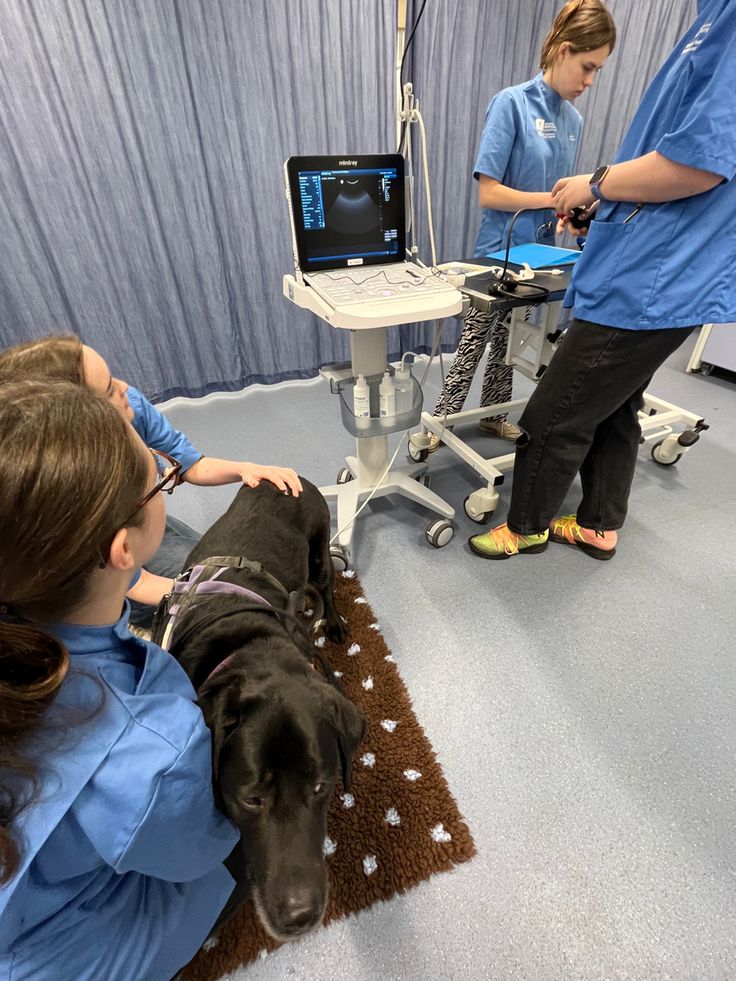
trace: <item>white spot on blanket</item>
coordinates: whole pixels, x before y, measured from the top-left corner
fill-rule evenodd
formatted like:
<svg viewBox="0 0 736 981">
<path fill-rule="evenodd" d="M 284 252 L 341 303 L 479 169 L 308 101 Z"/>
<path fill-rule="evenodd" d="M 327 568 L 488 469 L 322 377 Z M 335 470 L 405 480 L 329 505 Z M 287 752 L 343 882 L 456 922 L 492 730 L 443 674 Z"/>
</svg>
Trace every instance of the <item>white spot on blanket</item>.
<svg viewBox="0 0 736 981">
<path fill-rule="evenodd" d="M 355 802 L 354 796 L 349 793 L 343 793 L 340 797 L 344 809 L 350 809 L 354 806 Z"/>
<path fill-rule="evenodd" d="M 363 605 L 367 604 L 367 601 L 365 597 L 357 597 L 354 602 L 357 605 Z"/>
<path fill-rule="evenodd" d="M 378 863 L 375 855 L 367 855 L 363 860 L 363 868 L 366 876 L 370 876 L 375 873 L 378 867 Z"/>
<path fill-rule="evenodd" d="M 403 771 L 403 773 L 406 779 L 412 782 L 415 782 L 420 779 L 422 775 L 420 771 L 410 768 Z"/>
<path fill-rule="evenodd" d="M 219 942 L 219 938 L 216 936 L 211 936 L 206 939 L 202 945 L 202 949 L 205 951 L 209 951 L 217 946 Z"/>
<path fill-rule="evenodd" d="M 321 636 L 314 641 L 314 646 L 319 647 L 319 648 L 324 647 L 326 640 L 324 636 Z"/>
<path fill-rule="evenodd" d="M 360 652 L 361 648 L 359 644 L 353 643 L 347 651 L 347 656 L 354 656 Z"/>
<path fill-rule="evenodd" d="M 395 662 L 394 656 L 391 654 L 389 654 L 384 657 L 385 661 L 393 663 Z"/>
<path fill-rule="evenodd" d="M 394 732 L 399 722 L 389 719 L 383 719 L 380 724 L 388 732 Z"/>
<path fill-rule="evenodd" d="M 397 809 L 392 807 L 387 810 L 383 821 L 393 827 L 398 827 L 401 822 Z"/>
<path fill-rule="evenodd" d="M 452 839 L 451 834 L 446 831 L 442 823 L 439 823 L 431 829 L 430 834 L 434 841 L 440 843 L 449 843 Z"/>
<path fill-rule="evenodd" d="M 354 578 L 355 574 L 355 570 L 349 569 L 348 570 L 342 571 L 341 576 L 347 579 L 351 579 Z"/>
<path fill-rule="evenodd" d="M 376 622 L 373 623 L 369 625 L 369 629 L 371 629 L 375 631 L 380 631 L 380 624 Z"/>
<path fill-rule="evenodd" d="M 376 758 L 374 753 L 368 752 L 363 754 L 360 759 L 364 766 L 371 768 L 375 766 Z"/>
<path fill-rule="evenodd" d="M 371 691 L 374 687 L 374 682 L 373 677 L 369 675 L 368 677 L 361 682 L 362 686 L 366 691 Z"/>
<path fill-rule="evenodd" d="M 343 672 L 339 671 L 335 671 L 333 672 L 336 678 L 337 676 L 338 678 L 343 677 Z"/>
<path fill-rule="evenodd" d="M 326 836 L 323 843 L 323 856 L 327 858 L 332 856 L 335 852 L 337 847 L 335 842 L 328 836 Z"/>
</svg>

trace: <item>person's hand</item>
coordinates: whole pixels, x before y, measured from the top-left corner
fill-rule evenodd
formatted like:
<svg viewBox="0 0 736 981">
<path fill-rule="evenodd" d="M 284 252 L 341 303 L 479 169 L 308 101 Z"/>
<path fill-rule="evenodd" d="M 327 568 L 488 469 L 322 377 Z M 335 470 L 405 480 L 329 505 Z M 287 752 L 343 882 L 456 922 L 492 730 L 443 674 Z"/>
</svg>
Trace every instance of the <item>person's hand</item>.
<svg viewBox="0 0 736 981">
<path fill-rule="evenodd" d="M 294 469 L 275 466 L 267 466 L 246 462 L 240 465 L 240 473 L 243 483 L 250 487 L 257 487 L 263 479 L 273 484 L 280 490 L 291 494 L 296 497 L 300 494 L 303 488 L 298 476 Z"/>
<path fill-rule="evenodd" d="M 595 199 L 591 191 L 589 182 L 592 174 L 562 178 L 557 181 L 552 190 L 555 212 L 568 215 L 576 207 L 583 207 L 587 209 L 594 203 Z"/>
</svg>

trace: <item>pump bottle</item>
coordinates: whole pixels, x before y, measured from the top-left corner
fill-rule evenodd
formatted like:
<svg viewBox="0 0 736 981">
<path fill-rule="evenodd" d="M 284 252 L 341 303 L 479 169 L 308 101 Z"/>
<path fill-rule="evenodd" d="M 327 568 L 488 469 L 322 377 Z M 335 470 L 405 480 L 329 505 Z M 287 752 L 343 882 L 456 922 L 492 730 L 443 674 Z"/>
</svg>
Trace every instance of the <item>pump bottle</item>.
<svg viewBox="0 0 736 981">
<path fill-rule="evenodd" d="M 381 418 L 387 419 L 396 415 L 396 397 L 393 379 L 388 371 L 386 371 L 379 386 L 379 414 Z"/>
<path fill-rule="evenodd" d="M 413 381 L 410 367 L 402 360 L 400 366 L 396 369 L 395 376 L 395 407 L 396 415 L 400 415 L 405 414 L 411 411 L 413 403 Z"/>
<path fill-rule="evenodd" d="M 359 374 L 358 378 L 353 388 L 353 412 L 356 418 L 361 419 L 368 419 L 370 416 L 370 390 L 363 374 Z"/>
</svg>

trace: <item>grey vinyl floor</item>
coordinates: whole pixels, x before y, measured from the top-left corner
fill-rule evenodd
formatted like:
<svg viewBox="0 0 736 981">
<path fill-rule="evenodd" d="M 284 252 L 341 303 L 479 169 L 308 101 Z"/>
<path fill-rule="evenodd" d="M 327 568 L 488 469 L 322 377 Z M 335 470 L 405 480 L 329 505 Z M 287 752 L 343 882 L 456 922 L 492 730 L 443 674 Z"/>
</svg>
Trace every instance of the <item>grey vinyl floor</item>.
<svg viewBox="0 0 736 981">
<path fill-rule="evenodd" d="M 357 523 L 353 562 L 452 789 L 475 837 L 479 853 L 471 863 L 275 953 L 231 978 L 368 981 L 634 979 L 736 979 L 736 651 L 736 525 L 733 502 L 736 473 L 736 381 L 684 373 L 691 341 L 659 371 L 649 390 L 706 418 L 712 427 L 676 467 L 659 467 L 643 446 L 632 492 L 630 514 L 612 562 L 596 562 L 574 549 L 554 545 L 538 556 L 498 563 L 479 561 L 467 549 L 466 538 L 480 530 L 461 511 L 464 497 L 479 486 L 476 476 L 445 449 L 430 457 L 431 486 L 458 509 L 456 537 L 445 549 L 435 550 L 423 538 L 428 515 L 415 505 L 387 498 L 370 504 Z M 291 465 L 320 485 L 331 483 L 354 441 L 341 427 L 338 403 L 322 379 L 168 404 L 167 413 L 206 454 Z M 183 488 L 171 500 L 172 513 L 202 530 L 227 506 L 235 488 Z M 469 441 L 494 456 L 507 446 L 472 430 Z M 426 406 L 433 406 L 441 377 L 435 364 L 426 385 Z M 508 477 L 494 521 L 504 518 L 512 478 Z M 527 394 L 531 384 L 521 377 L 514 394 Z M 568 510 L 576 508 L 578 488 L 572 487 Z"/>
</svg>

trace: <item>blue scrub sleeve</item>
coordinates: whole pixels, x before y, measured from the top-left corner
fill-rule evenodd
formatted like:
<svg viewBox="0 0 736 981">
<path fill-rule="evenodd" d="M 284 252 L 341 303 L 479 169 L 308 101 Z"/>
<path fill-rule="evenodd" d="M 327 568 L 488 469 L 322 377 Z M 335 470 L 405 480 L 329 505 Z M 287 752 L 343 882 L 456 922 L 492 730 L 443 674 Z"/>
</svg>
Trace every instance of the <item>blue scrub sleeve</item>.
<svg viewBox="0 0 736 981">
<path fill-rule="evenodd" d="M 661 154 L 678 163 L 710 172 L 731 180 L 736 174 L 736 127 L 734 123 L 734 92 L 736 88 L 736 59 L 730 46 L 725 46 L 716 62 L 712 44 L 704 43 L 693 59 L 693 75 L 688 86 L 687 99 L 683 101 L 683 115 L 676 130 L 665 135 L 654 148 Z"/>
<path fill-rule="evenodd" d="M 501 91 L 492 99 L 487 111 L 477 159 L 474 168 L 474 176 L 477 180 L 481 174 L 502 182 L 506 173 L 516 137 L 517 127 L 513 97 L 508 90 Z"/>
<path fill-rule="evenodd" d="M 127 393 L 128 400 L 134 412 L 132 425 L 147 446 L 167 453 L 182 463 L 182 473 L 184 473 L 201 458 L 202 454 L 198 451 L 182 432 L 175 429 L 163 413 L 150 403 L 141 392 L 129 385 Z"/>
<path fill-rule="evenodd" d="M 198 879 L 221 864 L 239 840 L 239 831 L 216 809 L 212 790 L 211 739 L 198 707 L 185 699 L 162 695 L 168 712 L 182 714 L 182 729 L 190 734 L 180 751 L 160 734 L 133 719 L 84 791 L 74 808 L 78 821 L 100 857 L 119 874 L 134 871 L 170 882 L 184 882 Z"/>
</svg>

